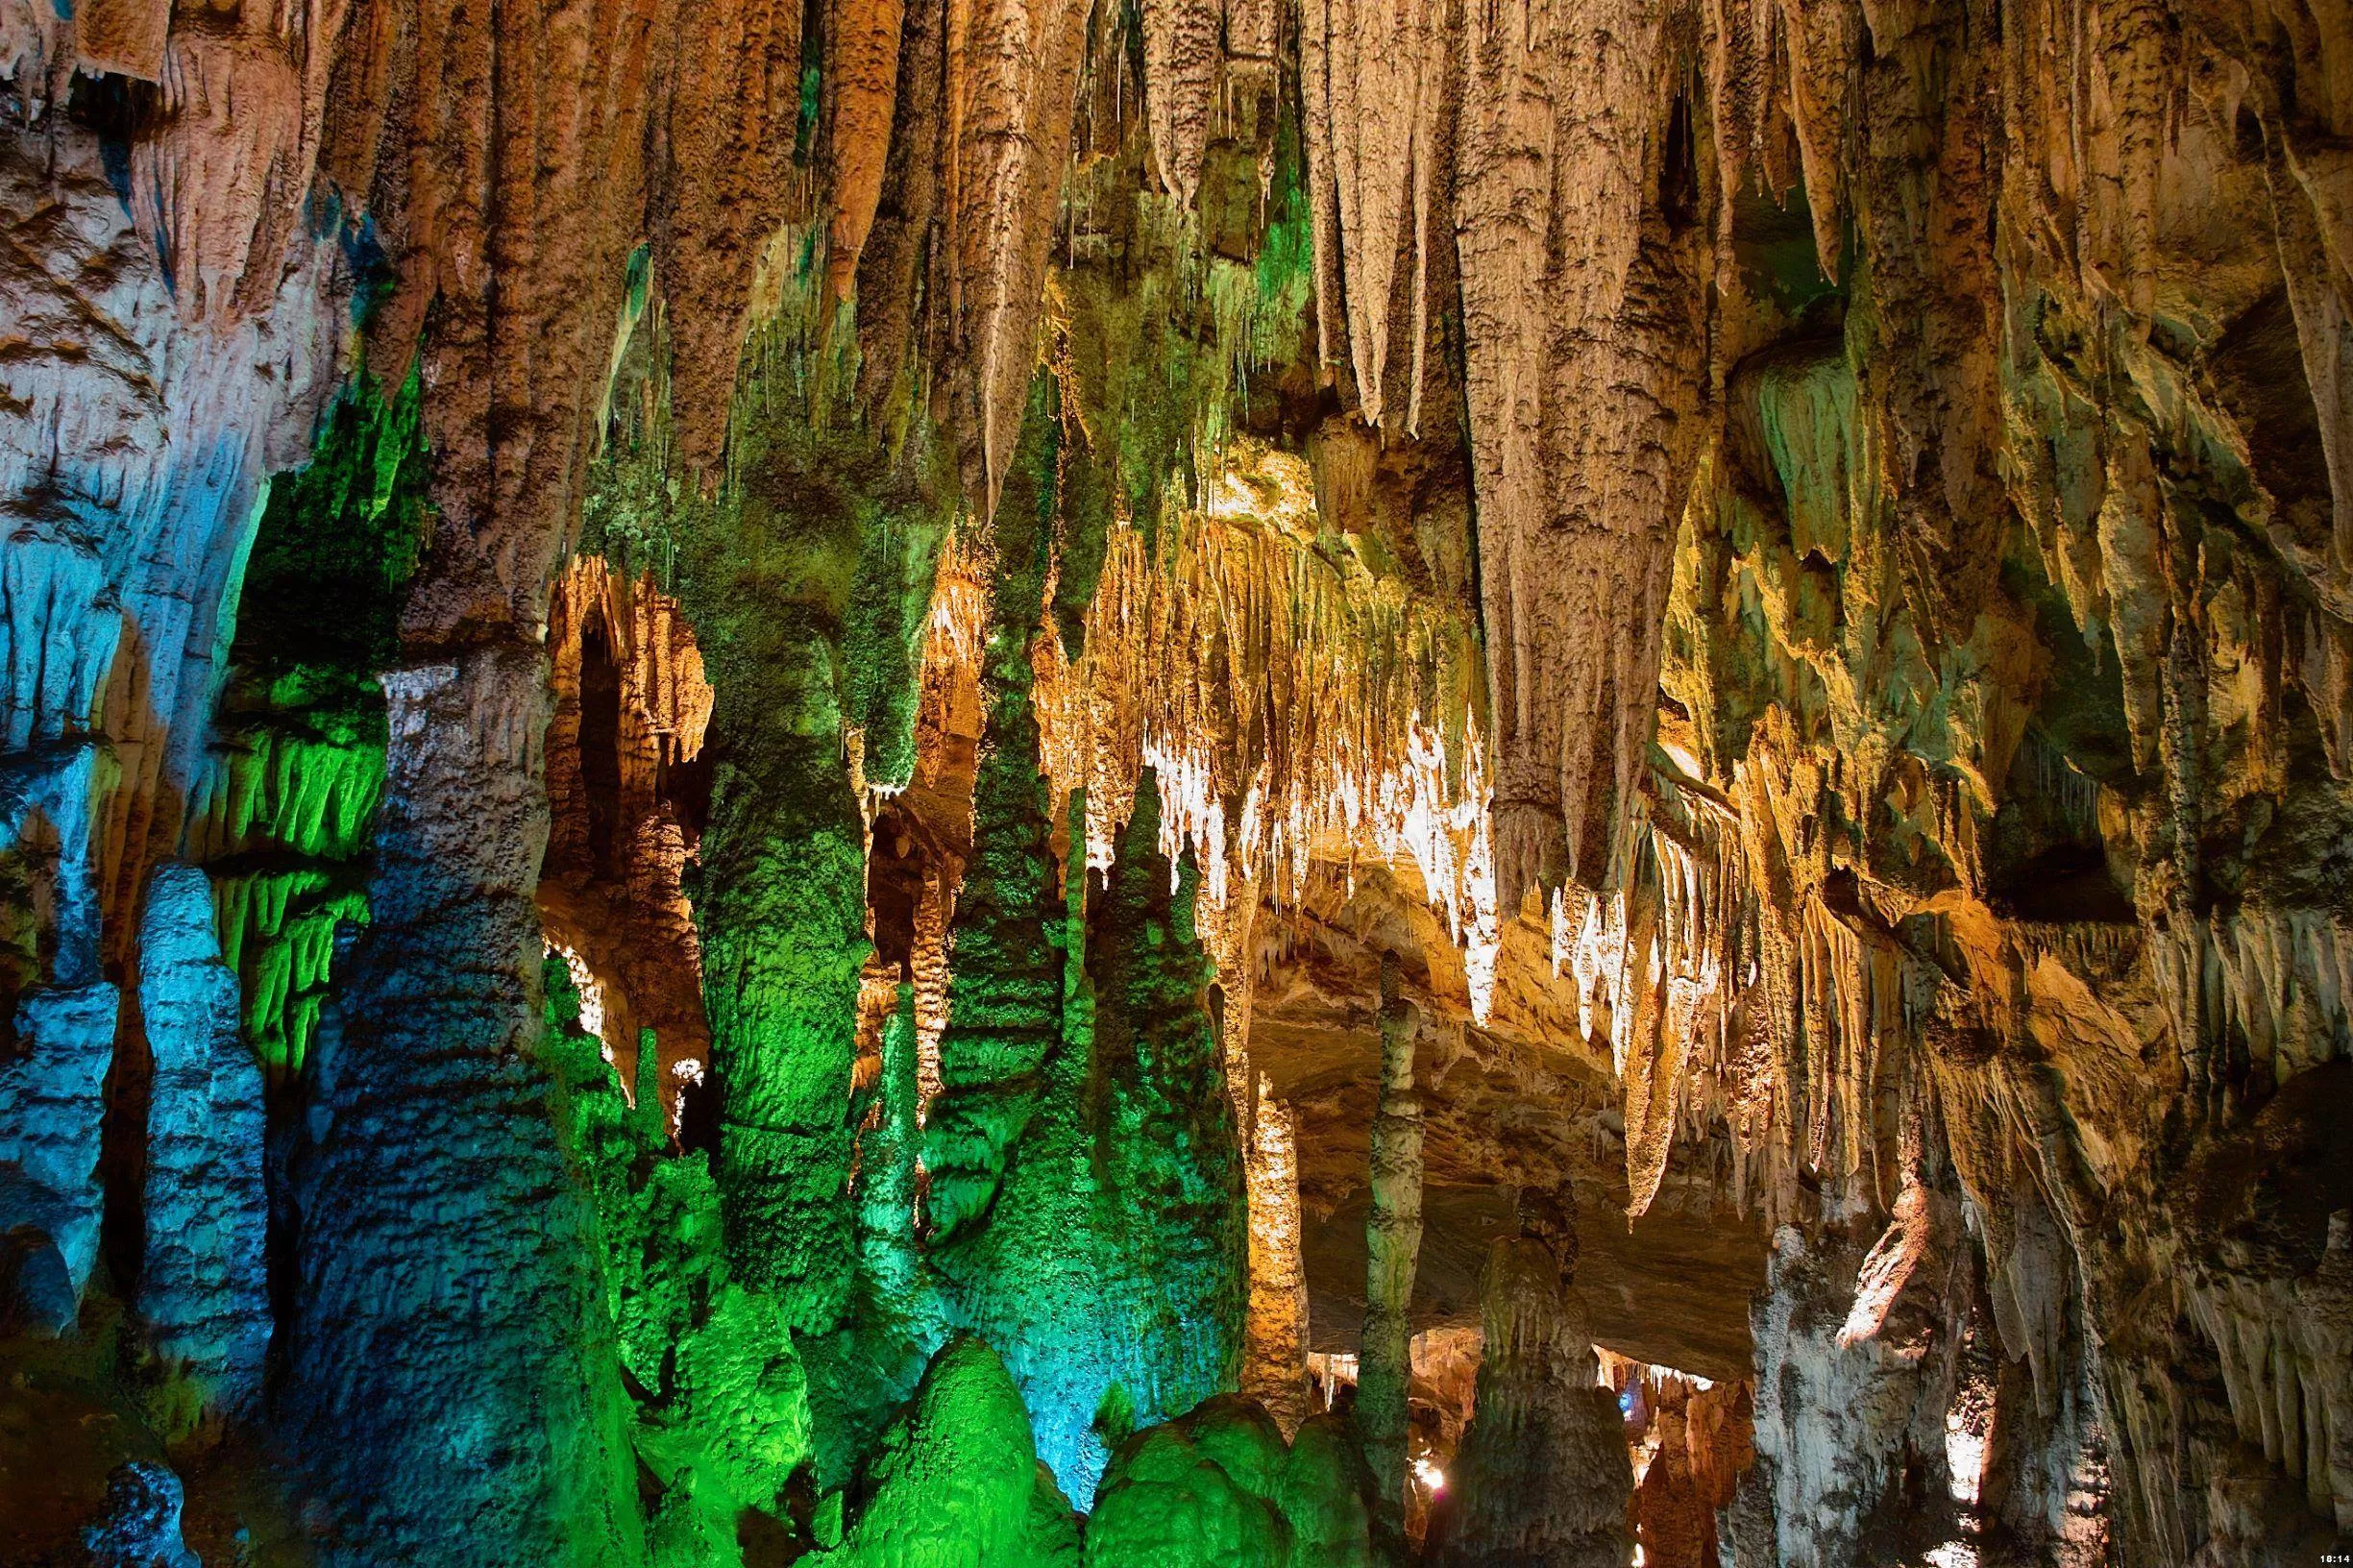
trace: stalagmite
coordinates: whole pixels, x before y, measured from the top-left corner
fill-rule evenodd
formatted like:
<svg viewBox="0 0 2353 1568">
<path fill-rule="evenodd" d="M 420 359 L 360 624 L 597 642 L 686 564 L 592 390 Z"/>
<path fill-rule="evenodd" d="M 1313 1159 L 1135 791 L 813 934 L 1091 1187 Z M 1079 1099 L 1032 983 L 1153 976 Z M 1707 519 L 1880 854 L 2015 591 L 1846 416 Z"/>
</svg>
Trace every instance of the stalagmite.
<svg viewBox="0 0 2353 1568">
<path fill-rule="evenodd" d="M 2353 914 L 2341 887 L 2353 787 L 2353 77 L 2327 8 L 2163 7 L 2152 0 L 655 0 L 554 9 L 440 0 L 0 0 L 0 1558 L 597 1564 L 1367 1562 L 1429 1527 L 1433 1562 L 2107 1562 L 2198 1568 L 2339 1556 L 2353 1523 Z"/>
<path fill-rule="evenodd" d="M 919 1267 L 916 1234 L 921 1134 L 916 1040 L 916 995 L 913 986 L 902 981 L 894 992 L 895 1006 L 882 1026 L 874 1118 L 859 1141 L 859 1241 L 865 1273 L 881 1288 L 884 1306 L 905 1310 L 914 1292 Z"/>
<path fill-rule="evenodd" d="M 1310 1408 L 1307 1373 L 1309 1294 L 1301 1252 L 1302 1231 L 1295 1141 L 1295 1123 L 1291 1112 L 1260 1087 L 1248 1147 L 1249 1255 L 1249 1300 L 1241 1389 L 1268 1411 L 1287 1435 L 1295 1435 Z"/>
<path fill-rule="evenodd" d="M 138 1003 L 153 1067 L 147 1120 L 146 1248 L 139 1283 L 139 1307 L 163 1356 L 185 1365 L 209 1404 L 242 1418 L 258 1414 L 271 1325 L 265 1248 L 268 1205 L 263 1183 L 263 1079 L 240 1035 L 236 980 L 221 960 L 209 886 L 201 870 L 168 863 L 151 880 L 141 930 Z"/>
<path fill-rule="evenodd" d="M 1382 1061 L 1379 1103 L 1371 1134 L 1371 1204 L 1366 1223 L 1367 1250 L 1366 1307 L 1360 1350 L 1358 1418 L 1377 1487 L 1382 1529 L 1401 1533 L 1407 1465 L 1407 1412 L 1411 1332 L 1409 1314 L 1422 1237 L 1423 1132 L 1421 1104 L 1415 1086 L 1415 1038 L 1420 1024 L 1416 1009 L 1399 995 L 1398 961 L 1393 953 L 1383 955 L 1380 1019 Z"/>
<path fill-rule="evenodd" d="M 1950 1405 L 1967 1276 L 1952 1244 L 1955 1219 L 1949 1198 L 1915 1185 L 1903 1194 L 1897 1220 L 1868 1252 L 1856 1241 L 1811 1246 L 1792 1228 L 1776 1235 L 1771 1293 L 1755 1302 L 1760 1354 L 1755 1433 L 1758 1463 L 1743 1482 L 1732 1539 L 1735 1554 L 1809 1568 L 1854 1561 L 1869 1537 L 1922 1490 L 1943 1491 L 1947 1475 L 1945 1422 Z"/>
<path fill-rule="evenodd" d="M 12 1315 L 55 1335 L 72 1329 L 98 1255 L 104 1194 L 99 1176 L 102 1085 L 110 1066 L 119 1000 L 114 987 L 100 984 L 36 989 L 21 999 L 13 1024 L 20 1051 L 0 1072 L 0 1168 L 11 1175 L 4 1217 L 13 1238 Z"/>
<path fill-rule="evenodd" d="M 1504 1568 L 1507 1564 L 1545 1564 L 1552 1568 L 1622 1568 L 1633 1558 L 1629 1518 L 1634 1480 L 1616 1400 L 1596 1383 L 1595 1354 L 1574 1282 L 1578 1248 L 1573 1213 L 1553 1194 L 1523 1191 L 1519 1234 L 1493 1243 L 1482 1286 L 1484 1338 L 1475 1412 L 1451 1474 L 1447 1507 L 1433 1527 L 1432 1560 L 1445 1568 Z"/>
<path fill-rule="evenodd" d="M 539 750 L 546 712 L 538 651 L 504 648 L 387 674 L 392 719 L 391 780 L 371 898 L 375 920 L 355 953 L 341 1015 L 323 1030 L 290 1185 L 303 1220 L 294 1254 L 292 1349 L 281 1420 L 341 1529 L 320 1548 L 324 1561 L 354 1564 L 431 1552 L 453 1508 L 463 1512 L 476 1559 L 624 1558 L 642 1549 L 607 1317 L 589 1251 L 593 1211 L 566 1169 L 549 1120 L 550 1078 L 536 1056 L 541 940 L 529 888 L 548 822 Z M 498 832 L 481 833 L 448 810 L 460 797 L 491 809 Z M 534 1214 L 530 1226 L 480 1223 L 484 1214 Z M 419 972 L 444 977 L 429 991 L 415 987 Z M 453 1424 L 423 1415 L 470 1411 Z"/>
</svg>

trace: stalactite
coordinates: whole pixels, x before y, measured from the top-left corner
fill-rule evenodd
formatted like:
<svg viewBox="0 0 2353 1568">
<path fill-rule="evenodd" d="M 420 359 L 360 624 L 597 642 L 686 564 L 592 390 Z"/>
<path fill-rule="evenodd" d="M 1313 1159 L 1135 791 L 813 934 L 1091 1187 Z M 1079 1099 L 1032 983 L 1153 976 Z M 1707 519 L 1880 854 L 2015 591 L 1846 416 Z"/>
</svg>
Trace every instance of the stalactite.
<svg viewBox="0 0 2353 1568">
<path fill-rule="evenodd" d="M 1652 726 L 1673 534 L 1699 450 L 1701 318 L 1695 235 L 1658 195 L 1682 175 L 1670 165 L 1673 116 L 1687 113 L 1674 88 L 1661 7 L 1624 9 L 1581 1 L 1517 13 L 1473 8 L 1467 34 L 1458 206 L 1468 400 L 1496 735 L 1496 871 L 1502 908 L 1514 913 L 1525 891 L 1569 878 L 1586 889 L 1613 889 L 1624 877 L 1637 782 Z"/>
<path fill-rule="evenodd" d="M 2259 1560 L 2348 1519 L 2344 1226 L 2326 1138 L 2353 1039 L 2340 863 L 2353 710 L 2344 76 L 2330 17 L 2052 0 L 1906 10 L 1818 0 L 1361 7 L 1349 0 L 641 3 L 586 12 L 337 0 L 228 8 L 0 5 L 0 1224 L 16 1308 L 80 1356 L 111 1332 L 250 1389 L 250 1279 L 217 1358 L 180 1281 L 208 1240 L 175 1204 L 253 1220 L 252 1185 L 184 1111 L 250 1095 L 195 913 L 199 865 L 276 1122 L 287 1383 L 278 1449 L 305 1467 L 319 1555 L 724 1561 L 816 1550 L 896 1561 L 963 1550 L 919 1492 L 969 1496 L 990 1552 L 1070 1561 L 1079 1540 L 1032 1451 L 1084 1502 L 1113 1474 L 1102 1555 L 1185 1508 L 1222 1509 L 1234 1549 L 1357 1551 L 1299 1501 L 1337 1437 L 1311 1421 L 1287 1456 L 1230 1410 L 1142 1434 L 1234 1374 L 1243 1214 L 1304 1259 L 1294 1176 L 1361 1107 L 1362 1083 L 1294 1095 L 1295 1128 L 1250 1090 L 1256 1008 L 1363 1002 L 1362 939 L 1411 935 L 1431 957 L 1433 1172 L 1530 1187 L 1555 1163 L 1652 1226 L 1781 1237 L 1756 1334 L 1759 1471 L 1729 1512 L 1744 1556 L 1832 1557 L 1992 1400 L 1986 1516 L 2048 1545 L 2097 1512 L 2136 1562 Z M 1581 1384 L 1509 1335 L 1577 1315 L 1522 1237 L 1498 1269 L 1497 1422 Z M 900 981 L 867 958 L 865 840 L 887 802 L 926 838 Z M 691 1071 L 707 1008 L 714 1069 L 674 1120 L 628 1099 L 580 1021 Z M 91 1550 L 180 1555 L 177 1481 L 131 1472 Z M 595 619 L 617 651 L 621 735 L 583 777 L 579 693 Z M 183 1451 L 164 1391 L 109 1359 L 104 1404 L 140 1454 Z M 201 1549 L 250 1461 L 243 1443 L 188 1481 L 188 1545 Z M 151 1277 L 86 1310 L 117 1244 L 145 1199 Z M 576 1009 L 541 1042 L 530 986 L 544 937 Z M 709 721 L 710 820 L 698 757 L 666 821 L 650 787 Z M 607 759 L 645 835 L 615 851 L 600 827 Z M 1002 1342 L 950 1351 L 886 1443 L 887 1416 L 954 1328 Z M 323 404 L 358 349 L 391 382 Z M 988 1060 L 1002 992 L 1019 991 L 1018 1049 Z M 965 1410 L 1002 1451 L 957 1478 Z M 1313 1048 L 1275 1030 L 1259 1066 Z"/>
<path fill-rule="evenodd" d="M 1335 566 L 1311 548 L 1311 487 L 1301 465 L 1268 453 L 1237 454 L 1207 513 L 1167 520 L 1154 547 L 1137 530 L 1114 529 L 1087 625 L 1086 652 L 1074 665 L 1048 655 L 1038 692 L 1047 762 L 1060 790 L 1088 786 L 1088 858 L 1101 866 L 1140 771 L 1158 769 L 1165 797 L 1164 850 L 1188 847 L 1199 857 L 1211 905 L 1231 907 L 1237 885 L 1261 888 L 1278 903 L 1299 897 L 1311 856 L 1345 845 L 1369 859 L 1412 861 L 1430 899 L 1473 954 L 1472 972 L 1489 980 L 1500 932 L 1489 874 L 1476 654 L 1463 623 L 1351 560 Z M 1483 988 L 1470 1001 L 1483 1012 Z"/>
<path fill-rule="evenodd" d="M 917 913 L 914 946 L 909 965 L 917 1000 L 917 1078 L 920 1117 L 926 1121 L 944 1085 L 940 1051 L 946 1025 L 949 992 L 952 980 L 948 959 L 949 912 L 942 876 L 936 871 L 926 875 Z"/>
<path fill-rule="evenodd" d="M 389 396 L 362 375 L 335 402 L 306 469 L 274 480 L 256 527 L 213 741 L 191 785 L 184 852 L 212 869 L 224 955 L 242 984 L 245 1037 L 267 1069 L 282 1077 L 301 1070 L 329 988 L 335 929 L 365 918 L 364 867 L 385 781 L 384 703 L 376 674 L 396 653 L 400 598 L 414 575 L 425 532 L 426 455 L 419 439 L 423 384 L 415 376 Z"/>
<path fill-rule="evenodd" d="M 1432 245 L 1444 243 L 1433 192 L 1444 163 L 1451 94 L 1449 34 L 1436 6 L 1425 0 L 1403 6 L 1359 5 L 1353 0 L 1308 0 L 1301 10 L 1302 84 L 1311 203 L 1319 217 L 1316 238 L 1319 275 L 1331 281 L 1317 289 L 1318 313 L 1345 306 L 1346 340 L 1363 417 L 1369 424 L 1410 429 L 1419 401 Z M 1409 367 L 1401 398 L 1391 378 L 1392 338 L 1408 335 Z M 1326 325 L 1324 358 L 1336 364 L 1337 324 Z M 1407 277 L 1398 277 L 1401 257 L 1409 257 Z"/>
<path fill-rule="evenodd" d="M 836 303 L 849 292 L 882 196 L 898 81 L 905 0 L 844 0 L 831 8 L 824 35 L 826 57 L 821 80 L 831 108 L 823 122 L 831 160 L 833 207 L 827 242 L 827 294 Z"/>
<path fill-rule="evenodd" d="M 1399 996 L 1398 960 L 1392 952 L 1383 956 L 1381 1010 L 1382 1062 L 1380 1098 L 1371 1135 L 1371 1205 L 1366 1222 L 1367 1249 L 1366 1308 L 1360 1351 L 1358 1418 L 1376 1482 L 1381 1528 L 1391 1534 L 1401 1534 L 1406 1480 L 1410 1329 L 1408 1314 L 1422 1238 L 1423 1130 L 1421 1102 L 1415 1088 L 1414 1043 L 1420 1021 L 1414 1008 Z"/>
<path fill-rule="evenodd" d="M 973 487 L 992 516 L 1019 441 L 1032 379 L 1051 223 L 1068 153 L 1091 6 L 1083 0 L 960 0 L 948 10 L 946 98 L 950 150 L 945 197 L 954 250 L 946 292 L 969 403 L 968 430 L 976 465 Z"/>
<path fill-rule="evenodd" d="M 1181 209 L 1194 206 L 1203 161 L 1220 83 L 1222 6 L 1214 0 L 1149 0 L 1141 6 L 1145 61 L 1144 84 L 1155 160 L 1164 182 Z"/>
</svg>

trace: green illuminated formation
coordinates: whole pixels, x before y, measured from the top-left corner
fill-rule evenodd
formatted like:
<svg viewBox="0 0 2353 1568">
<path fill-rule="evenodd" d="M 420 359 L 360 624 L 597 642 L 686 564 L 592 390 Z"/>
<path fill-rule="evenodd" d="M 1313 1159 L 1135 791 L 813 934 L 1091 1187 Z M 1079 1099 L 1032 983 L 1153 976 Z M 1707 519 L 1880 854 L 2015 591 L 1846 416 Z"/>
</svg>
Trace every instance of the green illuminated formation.
<svg viewBox="0 0 2353 1568">
<path fill-rule="evenodd" d="M 0 0 L 0 1568 L 1824 1568 L 2353 1563 L 2353 20 L 2342 4 L 1796 0 L 633 0 L 613 4 Z"/>
<path fill-rule="evenodd" d="M 300 1070 L 328 991 L 335 928 L 366 919 L 365 870 L 385 781 L 385 709 L 376 675 L 396 661 L 399 609 L 426 539 L 428 459 L 421 433 L 421 384 L 414 371 L 388 401 L 364 372 L 334 401 L 309 465 L 272 483 L 246 566 L 217 740 L 199 788 L 187 836 L 212 875 L 224 958 L 241 981 L 245 1038 L 274 1074 Z"/>
<path fill-rule="evenodd" d="M 1098 1407 L 1119 1375 L 1105 1315 L 1088 1104 L 1094 1043 L 1074 938 L 1085 916 L 1083 875 L 1059 888 L 1026 651 L 1046 577 L 1061 436 L 1056 383 L 1042 375 L 1035 384 L 1022 441 L 996 514 L 998 572 L 984 675 L 989 725 L 974 785 L 974 843 L 953 922 L 948 1025 L 940 1044 L 943 1088 L 925 1133 L 929 1252 L 960 1325 L 995 1345 L 1027 1401 L 1042 1456 L 1082 1503 L 1108 1450 L 1094 1424 Z"/>
<path fill-rule="evenodd" d="M 919 1116 L 919 1092 L 914 989 L 903 982 L 898 988 L 895 1011 L 883 1029 L 872 1118 L 860 1139 L 857 1220 L 860 1277 L 865 1289 L 862 1317 L 878 1324 L 913 1315 L 926 1285 L 917 1237 L 917 1207 L 922 1129 Z"/>
<path fill-rule="evenodd" d="M 1131 1395 L 1140 1423 L 1176 1415 L 1210 1395 L 1234 1388 L 1239 1371 L 1246 1243 L 1241 1165 L 1220 1046 L 1206 1003 L 1211 971 L 1193 925 L 1198 875 L 1189 858 L 1175 869 L 1159 849 L 1160 801 L 1154 774 L 1146 771 L 1118 841 L 1108 886 L 1091 912 L 1086 955 L 1095 998 L 1095 1066 L 1089 1092 L 1101 1185 L 1097 1201 L 1115 1333 L 1135 1358 Z"/>
<path fill-rule="evenodd" d="M 1123 1446 L 1106 1474 L 1087 1529 L 1087 1568 L 1185 1568 L 1211 1563 L 1231 1568 L 1366 1568 L 1379 1561 L 1372 1545 L 1371 1479 L 1364 1467 L 1355 1433 L 1343 1418 L 1321 1414 L 1307 1422 L 1287 1446 L 1272 1419 L 1253 1402 L 1223 1395 L 1172 1421 L 1140 1433 Z"/>
<path fill-rule="evenodd" d="M 579 998 L 562 960 L 551 954 L 544 966 L 549 1031 L 546 1049 L 558 1082 L 557 1121 L 565 1150 L 594 1195 L 605 1287 L 633 1413 L 631 1434 L 640 1472 L 660 1489 L 648 1509 L 648 1551 L 654 1568 L 701 1568 L 743 1561 L 738 1544 L 747 1511 L 762 1516 L 750 1535 L 786 1533 L 784 1491 L 810 1453 L 810 1415 L 804 1375 L 774 1295 L 740 1281 L 723 1243 L 719 1195 L 704 1154 L 668 1151 L 659 1101 L 642 1086 L 632 1106 L 595 1039 L 578 1028 Z"/>
<path fill-rule="evenodd" d="M 891 1423 L 870 1470 L 863 1507 L 841 1550 L 818 1560 L 849 1568 L 1079 1568 L 1078 1522 L 1035 1451 L 1022 1400 L 999 1359 L 979 1340 L 960 1337 L 942 1350 L 926 1372 L 911 1408 Z"/>
<path fill-rule="evenodd" d="M 1089 900 L 1082 876 L 1066 876 L 1054 854 L 1026 652 L 1052 557 L 1059 459 L 1068 453 L 1057 381 L 1041 376 L 995 520 L 996 593 L 983 677 L 989 726 L 974 786 L 974 843 L 953 920 L 948 1022 L 941 1043 L 942 1090 L 925 1132 L 927 1249 L 958 1324 L 994 1345 L 1027 1400 L 1039 1450 L 1072 1496 L 1084 1504 L 1110 1452 L 1138 1423 L 1165 1418 L 1232 1384 L 1238 1358 L 1242 1239 L 1238 1153 L 1205 998 L 1210 970 L 1190 924 L 1195 879 L 1189 867 L 1175 892 L 1169 863 L 1157 852 L 1158 797 L 1147 774 L 1107 890 Z"/>
<path fill-rule="evenodd" d="M 821 261 L 806 245 L 797 254 L 792 297 L 748 353 L 731 430 L 728 477 L 710 500 L 668 473 L 668 419 L 658 311 L 639 314 L 621 361 L 614 431 L 588 502 L 583 548 L 604 550 L 626 567 L 650 566 L 689 611 L 717 700 L 708 745 L 713 781 L 696 907 L 721 1120 L 717 1175 L 732 1250 L 748 1281 L 774 1288 L 796 1332 L 821 1335 L 843 1324 L 853 1287 L 852 1135 L 847 1107 L 858 976 L 866 956 L 863 829 L 843 751 L 845 723 L 865 727 L 878 781 L 902 783 L 912 763 L 912 654 L 953 491 L 924 429 L 895 450 L 866 427 L 846 399 L 856 377 L 816 327 Z"/>
<path fill-rule="evenodd" d="M 1040 614 L 1052 539 L 1057 437 L 1054 383 L 1042 375 L 1036 380 L 1023 438 L 998 508 L 994 532 L 997 571 L 983 681 L 989 710 L 983 753 L 973 787 L 974 842 L 952 925 L 948 1024 L 941 1042 L 942 1093 L 926 1129 L 924 1159 L 931 1177 L 925 1213 L 935 1243 L 953 1239 L 994 1203 L 1009 1155 L 1037 1106 L 1047 1058 L 1063 1039 L 1064 949 L 1062 915 L 1048 817 L 1051 804 L 1040 759 L 1027 645 Z"/>
</svg>

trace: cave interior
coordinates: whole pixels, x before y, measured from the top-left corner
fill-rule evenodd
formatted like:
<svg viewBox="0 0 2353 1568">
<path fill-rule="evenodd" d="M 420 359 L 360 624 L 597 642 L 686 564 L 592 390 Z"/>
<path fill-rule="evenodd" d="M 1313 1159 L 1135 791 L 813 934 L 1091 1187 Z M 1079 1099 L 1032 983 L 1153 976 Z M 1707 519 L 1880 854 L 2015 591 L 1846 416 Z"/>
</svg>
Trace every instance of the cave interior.
<svg viewBox="0 0 2353 1568">
<path fill-rule="evenodd" d="M 2353 1559 L 2353 10 L 2326 0 L 0 0 L 0 1564 L 149 1568 L 2289 1568 Z"/>
</svg>

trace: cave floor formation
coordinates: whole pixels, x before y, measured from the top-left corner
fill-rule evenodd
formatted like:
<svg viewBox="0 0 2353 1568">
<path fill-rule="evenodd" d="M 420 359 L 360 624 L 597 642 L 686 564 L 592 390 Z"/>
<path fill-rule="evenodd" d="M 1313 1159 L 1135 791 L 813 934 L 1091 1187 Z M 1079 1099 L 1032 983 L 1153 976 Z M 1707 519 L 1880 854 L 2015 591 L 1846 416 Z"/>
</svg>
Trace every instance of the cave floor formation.
<svg viewBox="0 0 2353 1568">
<path fill-rule="evenodd" d="M 0 0 L 0 1565 L 150 1568 L 2297 1568 L 2353 1555 L 2353 21 L 2322 0 Z"/>
</svg>

